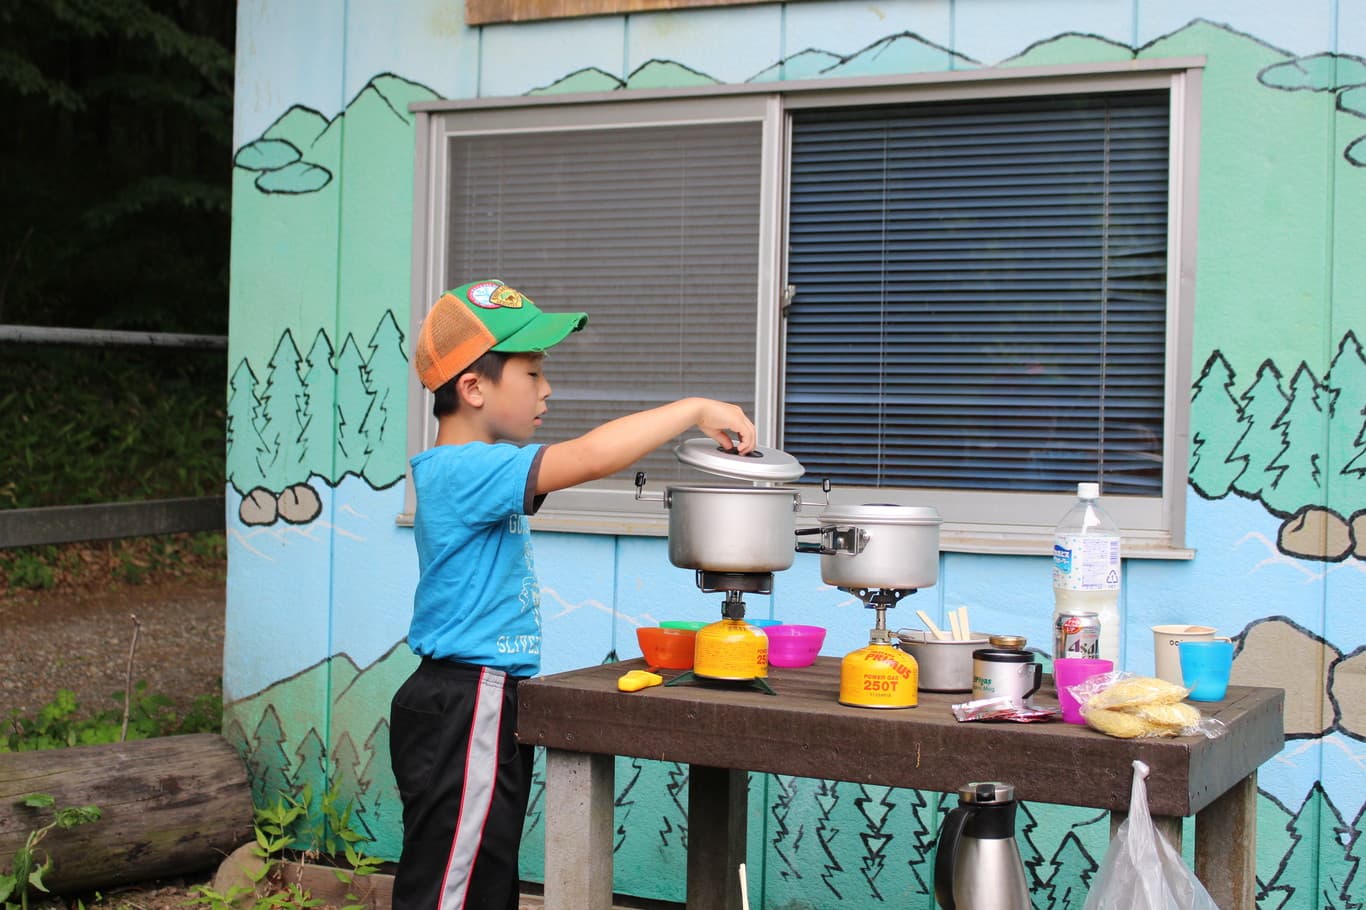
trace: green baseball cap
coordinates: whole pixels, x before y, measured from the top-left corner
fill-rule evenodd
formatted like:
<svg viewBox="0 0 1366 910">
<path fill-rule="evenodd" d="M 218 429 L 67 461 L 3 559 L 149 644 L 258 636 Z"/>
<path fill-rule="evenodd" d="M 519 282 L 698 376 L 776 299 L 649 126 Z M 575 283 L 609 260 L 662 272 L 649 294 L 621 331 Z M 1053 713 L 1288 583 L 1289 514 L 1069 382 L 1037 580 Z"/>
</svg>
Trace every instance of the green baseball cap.
<svg viewBox="0 0 1366 910">
<path fill-rule="evenodd" d="M 436 301 L 422 324 L 414 349 L 414 365 L 424 386 L 433 391 L 457 375 L 490 349 L 508 353 L 527 353 L 544 351 L 585 326 L 588 318 L 584 313 L 549 314 L 541 311 L 531 299 L 496 278 L 468 283 L 445 293 Z"/>
</svg>

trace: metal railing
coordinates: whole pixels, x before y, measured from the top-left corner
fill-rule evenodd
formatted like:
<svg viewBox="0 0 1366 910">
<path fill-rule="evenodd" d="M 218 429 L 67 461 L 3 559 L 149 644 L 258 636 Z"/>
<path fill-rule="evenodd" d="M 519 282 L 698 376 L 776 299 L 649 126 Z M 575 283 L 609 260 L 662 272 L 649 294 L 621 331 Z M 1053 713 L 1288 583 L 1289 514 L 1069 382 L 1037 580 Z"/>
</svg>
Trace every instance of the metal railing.
<svg viewBox="0 0 1366 910">
<path fill-rule="evenodd" d="M 225 528 L 225 497 L 219 496 L 0 510 L 0 549 L 28 546 L 187 532 L 221 530 Z M 108 347 L 151 347 L 199 350 L 227 350 L 227 336 L 6 325 L 0 325 L 0 342 Z"/>
</svg>

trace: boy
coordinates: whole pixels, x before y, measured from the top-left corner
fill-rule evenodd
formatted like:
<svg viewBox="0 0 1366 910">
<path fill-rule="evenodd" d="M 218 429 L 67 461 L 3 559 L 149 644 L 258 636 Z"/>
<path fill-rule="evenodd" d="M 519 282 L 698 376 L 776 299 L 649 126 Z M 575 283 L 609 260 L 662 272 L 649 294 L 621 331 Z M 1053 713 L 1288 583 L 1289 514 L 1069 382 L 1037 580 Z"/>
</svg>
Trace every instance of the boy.
<svg viewBox="0 0 1366 910">
<path fill-rule="evenodd" d="M 408 643 L 423 662 L 392 698 L 390 731 L 392 764 L 403 805 L 403 847 L 392 898 L 394 910 L 516 910 L 518 903 L 518 849 L 529 794 L 533 749 L 515 742 L 517 680 L 539 673 L 540 612 L 527 518 L 550 492 L 613 474 L 694 425 L 725 447 L 752 451 L 756 428 L 737 406 L 695 397 L 610 421 L 575 439 L 544 446 L 526 444 L 540 424 L 552 389 L 542 373 L 543 352 L 586 324 L 586 314 L 543 314 L 529 299 L 496 279 L 467 284 L 443 295 L 426 318 L 414 346 L 413 361 L 423 385 L 435 393 L 436 445 L 411 459 L 416 495 L 415 534 L 420 570 Z"/>
</svg>

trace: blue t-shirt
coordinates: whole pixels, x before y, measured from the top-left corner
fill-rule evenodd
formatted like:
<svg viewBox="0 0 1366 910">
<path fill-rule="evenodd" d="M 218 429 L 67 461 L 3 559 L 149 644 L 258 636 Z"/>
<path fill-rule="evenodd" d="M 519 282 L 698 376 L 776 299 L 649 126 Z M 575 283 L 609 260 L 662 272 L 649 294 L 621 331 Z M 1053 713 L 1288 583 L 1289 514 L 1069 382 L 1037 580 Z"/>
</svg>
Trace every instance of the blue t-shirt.
<svg viewBox="0 0 1366 910">
<path fill-rule="evenodd" d="M 416 495 L 415 536 L 420 571 L 408 641 L 417 655 L 497 668 L 516 676 L 531 676 L 540 672 L 540 591 L 535 573 L 528 518 L 539 506 L 541 497 L 535 496 L 535 480 L 543 446 L 475 443 L 436 446 L 411 458 Z"/>
</svg>

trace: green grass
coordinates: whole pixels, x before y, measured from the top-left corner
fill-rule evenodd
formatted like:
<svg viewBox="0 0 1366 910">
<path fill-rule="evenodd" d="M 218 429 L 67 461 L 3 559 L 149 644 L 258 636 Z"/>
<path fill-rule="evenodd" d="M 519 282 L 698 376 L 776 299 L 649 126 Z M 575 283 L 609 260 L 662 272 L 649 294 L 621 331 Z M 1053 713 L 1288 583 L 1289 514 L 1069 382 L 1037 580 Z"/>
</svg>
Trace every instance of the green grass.
<svg viewBox="0 0 1366 910">
<path fill-rule="evenodd" d="M 0 509 L 220 495 L 225 483 L 225 424 L 226 372 L 224 351 L 117 349 L 0 344 Z"/>
<path fill-rule="evenodd" d="M 219 351 L 121 349 L 0 344 L 0 509 L 223 495 L 225 480 L 225 352 Z M 134 584 L 214 570 L 224 562 L 224 534 L 214 532 L 0 550 L 0 592 L 88 587 L 92 581 Z"/>
</svg>

